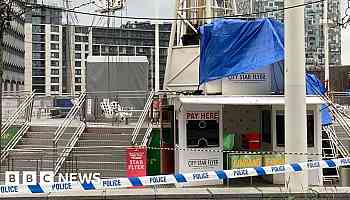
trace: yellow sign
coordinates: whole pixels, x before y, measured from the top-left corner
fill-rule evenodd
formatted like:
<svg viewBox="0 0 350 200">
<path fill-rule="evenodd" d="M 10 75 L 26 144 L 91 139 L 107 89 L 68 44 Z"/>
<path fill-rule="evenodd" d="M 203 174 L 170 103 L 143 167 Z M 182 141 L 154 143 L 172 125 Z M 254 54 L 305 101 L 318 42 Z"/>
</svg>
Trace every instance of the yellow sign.
<svg viewBox="0 0 350 200">
<path fill-rule="evenodd" d="M 259 155 L 229 155 L 228 161 L 229 167 L 229 169 L 251 168 L 254 168 L 262 166 L 266 166 L 281 165 L 285 164 L 285 160 L 284 155 L 263 155 L 265 156 Z"/>
<path fill-rule="evenodd" d="M 230 156 L 229 157 L 229 169 L 249 168 L 253 168 L 258 167 L 262 165 L 262 156 L 260 155 L 232 155 Z"/>
<path fill-rule="evenodd" d="M 285 159 L 284 155 L 280 155 L 276 154 L 278 155 L 264 155 L 263 164 L 265 166 L 281 165 L 285 164 Z"/>
</svg>

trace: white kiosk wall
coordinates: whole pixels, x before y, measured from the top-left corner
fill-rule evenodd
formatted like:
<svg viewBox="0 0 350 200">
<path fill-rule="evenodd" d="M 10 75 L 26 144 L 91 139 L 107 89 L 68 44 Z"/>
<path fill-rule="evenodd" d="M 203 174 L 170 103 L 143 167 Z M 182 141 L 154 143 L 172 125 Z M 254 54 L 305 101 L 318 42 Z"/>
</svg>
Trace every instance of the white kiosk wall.
<svg viewBox="0 0 350 200">
<path fill-rule="evenodd" d="M 320 155 L 313 155 L 308 156 L 308 160 L 322 160 L 322 155 L 321 157 L 322 151 L 321 122 L 320 105 L 307 105 L 307 114 L 313 114 L 314 124 L 314 143 L 313 147 L 308 147 L 308 153 L 318 154 Z M 276 119 L 278 114 L 284 114 L 284 106 L 280 105 L 273 105 L 272 108 L 271 117 L 272 139 L 273 147 L 273 151 L 284 151 L 284 147 L 278 145 L 277 138 L 276 123 Z M 322 175 L 322 169 L 315 169 L 308 172 L 309 185 L 318 185 L 318 186 L 323 184 Z M 284 184 L 285 182 L 284 177 L 286 176 L 283 174 L 279 175 L 273 175 L 273 184 Z"/>
<path fill-rule="evenodd" d="M 208 147 L 202 148 L 198 147 L 193 148 L 198 150 L 204 149 L 217 150 L 219 151 L 208 152 L 192 151 L 177 151 L 175 157 L 175 171 L 179 173 L 219 170 L 223 169 L 223 154 L 219 150 L 223 148 L 222 113 L 222 105 L 195 105 L 187 104 L 189 105 L 177 106 L 176 113 L 178 121 L 178 142 L 177 146 L 180 148 L 188 148 L 192 149 L 193 147 L 187 145 L 188 142 L 186 125 L 188 121 L 186 115 L 190 113 L 194 114 L 198 114 L 209 113 L 208 116 L 211 119 L 216 112 L 217 114 L 219 126 L 219 145 L 214 147 Z"/>
</svg>

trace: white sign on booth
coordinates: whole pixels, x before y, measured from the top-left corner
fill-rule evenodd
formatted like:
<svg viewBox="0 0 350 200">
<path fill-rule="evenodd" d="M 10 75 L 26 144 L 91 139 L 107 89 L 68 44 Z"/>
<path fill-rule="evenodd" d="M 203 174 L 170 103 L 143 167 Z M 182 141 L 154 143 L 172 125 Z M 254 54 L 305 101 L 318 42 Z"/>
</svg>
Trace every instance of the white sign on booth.
<svg viewBox="0 0 350 200">
<path fill-rule="evenodd" d="M 179 139 L 178 148 L 187 148 L 187 151 L 178 151 L 176 157 L 175 166 L 177 166 L 176 171 L 182 173 L 211 171 L 223 169 L 223 155 L 220 151 L 223 145 L 222 126 L 222 115 L 221 106 L 217 105 L 184 105 L 184 109 L 178 113 L 179 132 L 178 133 Z M 193 132 L 190 138 L 188 134 L 188 128 L 193 128 L 198 124 L 198 131 Z M 207 140 L 204 146 L 200 146 L 200 139 Z M 196 138 L 196 134 L 201 134 Z M 210 132 L 205 133 L 206 130 Z M 202 127 L 203 131 L 200 131 Z"/>
</svg>

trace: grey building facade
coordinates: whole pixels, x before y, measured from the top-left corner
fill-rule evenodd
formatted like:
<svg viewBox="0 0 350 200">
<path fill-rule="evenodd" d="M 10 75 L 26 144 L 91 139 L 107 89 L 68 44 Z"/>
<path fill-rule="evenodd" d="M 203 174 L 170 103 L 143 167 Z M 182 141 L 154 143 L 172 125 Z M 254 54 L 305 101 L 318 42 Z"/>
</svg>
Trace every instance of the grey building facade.
<svg viewBox="0 0 350 200">
<path fill-rule="evenodd" d="M 320 68 L 324 68 L 324 40 L 322 20 L 323 18 L 323 2 L 313 3 L 305 6 L 305 38 L 306 68 L 311 69 Z M 340 6 L 340 0 L 328 0 L 328 19 L 330 23 L 329 26 L 329 66 L 337 66 L 341 65 L 341 27 L 336 25 L 338 21 L 339 23 L 341 19 Z M 251 10 L 255 13 L 261 13 L 256 17 L 266 17 L 273 18 L 278 20 L 283 21 L 283 11 L 275 11 L 284 7 L 284 0 L 253 0 L 252 6 Z M 243 8 L 245 4 L 241 3 Z M 242 0 L 238 2 L 246 2 Z M 247 8 L 245 11 L 242 12 L 247 12 Z M 305 2 L 311 2 L 310 0 Z"/>
<path fill-rule="evenodd" d="M 150 66 L 149 73 L 149 89 L 154 85 L 154 79 L 152 75 L 154 74 L 154 64 L 155 56 L 154 58 L 155 40 L 155 26 L 149 22 L 138 23 L 127 23 L 118 28 L 108 28 L 96 27 L 92 28 L 92 33 L 91 37 L 92 41 L 92 56 L 147 56 Z M 159 51 L 160 59 L 160 85 L 163 85 L 164 76 L 167 58 L 167 52 L 171 29 L 171 23 L 165 24 L 160 24 L 160 43 L 160 53 Z"/>
<path fill-rule="evenodd" d="M 25 29 L 26 41 L 28 41 L 25 46 L 26 53 L 25 60 L 26 65 L 25 84 L 27 90 L 35 90 L 38 94 L 51 95 L 75 94 L 86 90 L 86 76 L 87 60 L 88 56 L 147 56 L 150 65 L 149 74 L 154 70 L 154 64 L 155 29 L 154 24 L 147 22 L 137 23 L 139 22 L 123 24 L 121 27 L 93 27 L 62 24 L 62 9 L 54 7 L 38 7 L 32 9 L 26 17 Z M 171 28 L 171 24 L 160 24 L 160 80 L 162 85 L 165 70 L 167 53 Z M 149 76 L 149 81 L 148 85 L 151 89 L 153 82 L 152 76 Z"/>
<path fill-rule="evenodd" d="M 3 52 L 3 61 L 2 59 L 3 65 L 3 83 L 2 87 L 4 92 L 8 92 L 19 91 L 24 89 L 24 76 L 25 64 L 24 59 L 25 53 L 24 46 L 25 38 L 24 29 L 24 25 L 25 21 L 24 16 L 20 16 L 12 19 L 8 24 L 4 30 L 3 41 L 2 40 Z"/>
</svg>

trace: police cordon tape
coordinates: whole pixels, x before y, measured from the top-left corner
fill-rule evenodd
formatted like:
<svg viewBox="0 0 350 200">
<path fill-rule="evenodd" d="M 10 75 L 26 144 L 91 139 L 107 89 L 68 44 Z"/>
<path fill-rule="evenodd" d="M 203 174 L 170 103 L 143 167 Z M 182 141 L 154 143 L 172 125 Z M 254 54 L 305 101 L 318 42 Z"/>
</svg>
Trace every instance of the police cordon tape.
<svg viewBox="0 0 350 200">
<path fill-rule="evenodd" d="M 289 173 L 297 173 L 308 170 L 327 168 L 332 168 L 346 166 L 350 166 L 350 157 L 345 158 L 316 161 L 311 161 L 300 163 L 289 164 L 249 168 L 201 172 L 193 173 L 185 173 L 170 175 L 146 176 L 142 177 L 121 178 L 107 179 L 102 179 L 99 181 L 93 181 L 81 183 L 79 182 L 54 182 L 45 184 L 27 185 L 4 185 L 0 186 L 0 197 L 4 196 L 8 197 L 13 195 L 38 194 L 58 192 L 73 192 L 80 191 L 80 192 L 92 190 L 103 190 L 125 188 L 171 184 L 178 184 L 199 182 L 212 181 L 217 181 L 236 178 L 259 176 Z"/>
<path fill-rule="evenodd" d="M 93 149 L 114 148 L 116 149 L 121 148 L 139 148 L 143 149 L 145 148 L 149 150 L 157 150 L 176 151 L 197 152 L 209 152 L 226 153 L 239 154 L 246 155 L 244 154 L 255 155 L 271 155 L 275 154 L 286 155 L 301 155 L 318 156 L 322 155 L 325 156 L 329 155 L 333 155 L 333 154 L 311 153 L 294 152 L 276 151 L 236 151 L 232 150 L 214 149 L 206 149 L 194 148 L 166 147 L 158 147 L 136 146 L 87 146 L 85 147 L 74 147 L 71 149 L 88 149 L 95 148 Z M 60 147 L 56 148 L 32 148 L 12 149 L 6 151 L 8 152 L 23 152 L 38 151 L 59 150 L 71 148 L 72 147 Z"/>
</svg>

